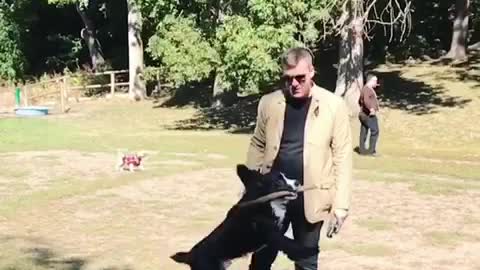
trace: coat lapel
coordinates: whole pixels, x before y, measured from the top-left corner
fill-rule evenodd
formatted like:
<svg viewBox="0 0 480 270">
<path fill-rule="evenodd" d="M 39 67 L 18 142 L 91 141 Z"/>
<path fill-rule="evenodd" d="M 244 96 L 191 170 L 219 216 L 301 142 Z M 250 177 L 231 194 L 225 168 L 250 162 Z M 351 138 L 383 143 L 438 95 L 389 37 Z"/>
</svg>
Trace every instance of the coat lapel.
<svg viewBox="0 0 480 270">
<path fill-rule="evenodd" d="M 317 90 L 316 84 L 312 89 L 312 98 L 310 106 L 308 112 L 305 125 L 304 142 L 304 152 L 303 156 L 304 162 L 303 161 L 304 167 L 304 177 L 303 181 L 305 186 L 311 186 L 312 179 L 309 179 L 307 172 L 311 171 L 310 166 L 311 165 L 309 161 L 310 159 L 311 151 L 310 146 L 308 142 L 315 138 L 309 138 L 317 135 L 313 131 L 314 124 L 317 117 L 319 117 L 320 111 L 320 101 Z"/>
<path fill-rule="evenodd" d="M 285 113 L 286 107 L 286 103 L 285 98 L 282 92 L 280 92 L 275 103 L 275 108 L 274 119 L 275 137 L 275 145 L 279 146 L 283 132 L 284 124 Z"/>
<path fill-rule="evenodd" d="M 306 146 L 310 136 L 314 135 L 316 134 L 312 134 L 312 130 L 316 118 L 319 117 L 320 111 L 320 101 L 317 90 L 318 90 L 316 84 L 312 89 L 312 99 L 307 116 L 305 125 L 304 146 Z"/>
</svg>

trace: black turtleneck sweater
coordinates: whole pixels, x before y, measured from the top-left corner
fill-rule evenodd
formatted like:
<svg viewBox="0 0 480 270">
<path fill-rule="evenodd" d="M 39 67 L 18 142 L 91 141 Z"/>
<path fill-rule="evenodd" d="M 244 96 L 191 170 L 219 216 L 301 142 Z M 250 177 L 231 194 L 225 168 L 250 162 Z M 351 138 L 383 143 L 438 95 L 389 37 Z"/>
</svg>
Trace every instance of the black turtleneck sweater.
<svg viewBox="0 0 480 270">
<path fill-rule="evenodd" d="M 279 149 L 277 156 L 273 164 L 272 169 L 278 170 L 284 173 L 288 178 L 297 179 L 303 184 L 303 160 L 304 138 L 305 123 L 311 100 L 311 98 L 302 100 L 298 100 L 291 98 L 287 98 L 286 103 L 283 132 Z"/>
</svg>

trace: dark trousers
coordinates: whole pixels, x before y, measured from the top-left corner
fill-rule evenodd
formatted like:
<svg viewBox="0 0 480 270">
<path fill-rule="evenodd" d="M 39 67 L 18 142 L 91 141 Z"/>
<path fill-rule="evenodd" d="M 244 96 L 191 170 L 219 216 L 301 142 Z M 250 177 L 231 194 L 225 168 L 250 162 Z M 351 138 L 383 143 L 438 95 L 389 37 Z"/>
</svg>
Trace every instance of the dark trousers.
<svg viewBox="0 0 480 270">
<path fill-rule="evenodd" d="M 369 154 L 376 153 L 376 146 L 379 134 L 379 129 L 377 116 L 373 115 L 373 116 L 366 115 L 365 113 L 360 113 L 359 117 L 361 125 L 360 133 L 359 152 L 362 154 Z M 367 135 L 370 130 L 370 134 L 369 147 L 368 149 L 365 148 L 366 138 L 367 140 Z"/>
<path fill-rule="evenodd" d="M 307 221 L 304 214 L 303 201 L 303 197 L 301 194 L 296 200 L 289 203 L 287 210 L 285 224 L 284 222 L 283 234 L 287 231 L 289 225 L 291 222 L 294 240 L 298 243 L 305 246 L 312 247 L 318 246 L 320 238 L 320 232 L 323 222 L 312 224 Z M 272 265 L 279 251 L 267 245 L 266 247 L 256 252 L 252 256 L 251 263 L 248 270 L 270 270 Z M 318 270 L 318 254 L 315 255 L 295 262 L 295 270 Z"/>
</svg>

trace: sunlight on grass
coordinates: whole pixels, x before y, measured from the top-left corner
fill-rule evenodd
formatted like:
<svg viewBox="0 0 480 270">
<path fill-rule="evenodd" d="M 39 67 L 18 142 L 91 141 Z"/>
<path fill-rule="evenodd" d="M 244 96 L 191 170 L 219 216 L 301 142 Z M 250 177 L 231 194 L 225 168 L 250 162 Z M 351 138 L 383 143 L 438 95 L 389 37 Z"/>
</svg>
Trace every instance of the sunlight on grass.
<svg viewBox="0 0 480 270">
<path fill-rule="evenodd" d="M 179 168 L 163 168 L 162 170 L 152 171 L 147 171 L 133 174 L 127 173 L 117 177 L 101 178 L 95 181 L 84 181 L 80 179 L 71 178 L 67 183 L 63 176 L 58 179 L 53 186 L 46 190 L 33 191 L 32 193 L 27 195 L 23 194 L 10 196 L 6 198 L 0 199 L 0 215 L 6 218 L 14 216 L 17 211 L 27 210 L 33 207 L 41 207 L 49 202 L 74 196 L 90 194 L 98 190 L 111 188 L 157 177 L 165 176 L 179 172 Z M 193 170 L 196 168 L 194 167 L 187 168 L 183 168 L 182 172 Z"/>
<path fill-rule="evenodd" d="M 374 257 L 382 257 L 391 256 L 395 255 L 396 252 L 394 248 L 386 245 L 369 243 L 370 244 L 350 244 L 352 245 L 341 244 L 339 248 L 351 254 L 359 256 Z"/>
<path fill-rule="evenodd" d="M 435 195 L 457 195 L 465 191 L 466 188 L 471 189 L 480 189 L 480 185 L 468 185 L 464 183 L 451 183 L 439 181 L 419 181 L 414 184 L 411 188 L 411 190 L 415 191 L 422 194 Z"/>
<path fill-rule="evenodd" d="M 2 177 L 10 179 L 14 178 L 15 179 L 21 179 L 29 175 L 31 173 L 27 170 L 22 168 L 13 168 L 9 167 L 11 168 L 2 168 L 2 170 L 0 170 L 0 177 Z"/>
<path fill-rule="evenodd" d="M 355 169 L 360 169 L 367 170 L 370 168 L 375 168 L 375 173 L 383 172 L 387 173 L 392 172 L 403 174 L 415 173 L 416 174 L 429 174 L 442 175 L 459 178 L 466 178 L 471 180 L 480 181 L 480 165 L 478 166 L 468 163 L 462 164 L 456 163 L 452 163 L 447 160 L 441 163 L 436 163 L 422 160 L 402 158 L 402 156 L 382 156 L 377 158 L 367 157 L 355 155 L 354 159 Z"/>
<path fill-rule="evenodd" d="M 369 181 L 377 181 L 389 183 L 406 183 L 410 185 L 410 189 L 420 194 L 433 195 L 457 195 L 469 190 L 480 190 L 480 181 L 466 179 L 448 178 L 439 178 L 438 175 L 428 174 L 420 174 L 412 173 L 411 171 L 399 173 L 395 173 L 381 170 L 373 171 L 375 172 L 364 170 L 355 170 L 355 176 L 361 179 Z"/>
<path fill-rule="evenodd" d="M 425 241 L 426 244 L 429 245 L 445 247 L 453 247 L 459 244 L 467 238 L 465 234 L 457 232 L 436 231 L 432 231 L 423 234 Z"/>
<path fill-rule="evenodd" d="M 372 219 L 367 219 L 359 220 L 356 222 L 359 226 L 364 227 L 371 231 L 388 231 L 393 229 L 394 228 L 394 224 L 390 223 L 387 221 L 379 219 Z"/>
</svg>

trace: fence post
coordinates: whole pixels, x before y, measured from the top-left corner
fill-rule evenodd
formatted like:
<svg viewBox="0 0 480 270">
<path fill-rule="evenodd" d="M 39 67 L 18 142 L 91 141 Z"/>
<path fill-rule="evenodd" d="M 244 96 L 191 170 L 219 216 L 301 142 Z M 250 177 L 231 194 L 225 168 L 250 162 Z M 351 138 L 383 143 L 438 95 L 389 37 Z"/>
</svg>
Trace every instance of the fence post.
<svg viewBox="0 0 480 270">
<path fill-rule="evenodd" d="M 70 77 L 65 76 L 64 79 L 63 84 L 64 82 L 64 90 L 65 100 L 66 110 L 67 112 L 70 108 L 69 103 L 69 93 L 70 91 L 68 83 L 68 78 Z"/>
<path fill-rule="evenodd" d="M 61 106 L 61 112 L 64 113 L 65 111 L 65 88 L 66 82 L 65 84 L 66 80 L 65 78 L 66 77 L 62 78 L 62 85 L 60 90 Z"/>
<path fill-rule="evenodd" d="M 28 97 L 29 88 L 25 86 L 24 91 L 24 106 L 29 106 Z"/>
<path fill-rule="evenodd" d="M 115 73 L 112 71 L 110 74 L 110 79 L 111 93 L 111 97 L 113 98 L 115 90 Z"/>
</svg>

